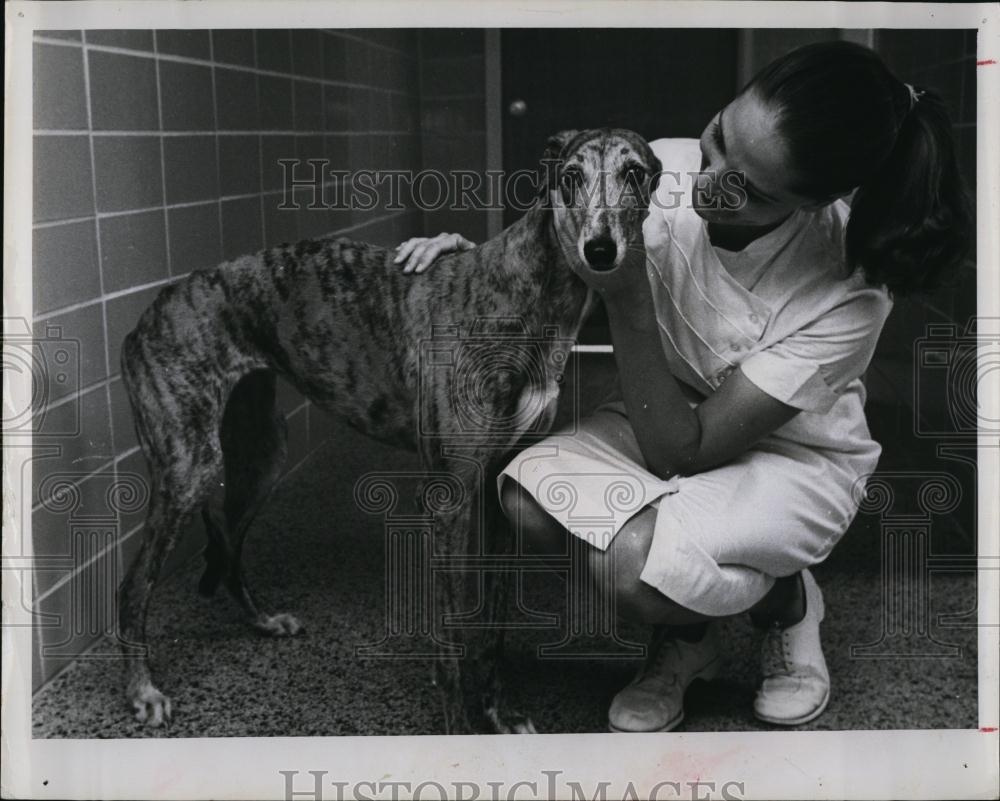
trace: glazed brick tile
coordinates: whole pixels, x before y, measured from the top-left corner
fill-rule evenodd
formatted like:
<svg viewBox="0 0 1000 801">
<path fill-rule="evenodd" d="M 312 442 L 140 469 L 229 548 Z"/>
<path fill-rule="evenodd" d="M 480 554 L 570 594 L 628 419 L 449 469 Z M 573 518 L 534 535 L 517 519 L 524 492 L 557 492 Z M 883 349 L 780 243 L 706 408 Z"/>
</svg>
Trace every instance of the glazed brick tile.
<svg viewBox="0 0 1000 801">
<path fill-rule="evenodd" d="M 149 51 L 154 51 L 153 30 L 89 30 L 85 32 L 86 43 L 126 49 Z"/>
<path fill-rule="evenodd" d="M 300 29 L 291 31 L 292 41 L 292 49 L 293 71 L 298 76 L 323 77 L 323 56 L 321 38 L 322 34 L 319 30 L 309 29 Z"/>
<path fill-rule="evenodd" d="M 33 233 L 33 257 L 32 276 L 33 308 L 36 313 L 42 313 L 97 297 L 101 294 L 94 220 L 84 221 L 35 229 Z"/>
<path fill-rule="evenodd" d="M 327 80 L 340 81 L 346 81 L 348 75 L 346 40 L 336 34 L 324 33 L 322 40 L 323 77 Z"/>
<path fill-rule="evenodd" d="M 157 52 L 167 54 L 207 60 L 211 56 L 210 34 L 208 30 L 168 30 L 156 31 L 156 44 Z"/>
<path fill-rule="evenodd" d="M 97 136 L 93 140 L 96 177 L 98 210 L 102 212 L 123 211 L 161 205 L 163 196 L 160 154 L 160 141 L 158 137 L 139 137 Z"/>
<path fill-rule="evenodd" d="M 234 130 L 245 131 L 256 130 L 260 125 L 258 98 L 257 78 L 255 74 L 240 70 L 217 68 L 215 72 L 217 112 L 218 126 L 220 130 Z"/>
<path fill-rule="evenodd" d="M 65 557 L 73 555 L 72 522 L 82 522 L 87 518 L 103 518 L 115 523 L 115 512 L 108 504 L 106 494 L 115 480 L 113 470 L 109 468 L 96 472 L 82 468 L 72 460 L 78 458 L 79 448 L 71 447 L 52 457 L 35 459 L 33 463 L 33 499 L 37 505 L 32 514 L 33 531 L 32 538 L 36 557 Z M 50 574 L 50 580 L 41 582 L 40 592 L 45 592 L 59 576 Z M 69 494 L 58 498 L 53 498 L 53 491 L 63 487 Z M 82 398 L 87 404 L 91 395 L 104 395 L 103 389 Z M 109 432 L 105 419 L 102 433 L 106 436 Z"/>
<path fill-rule="evenodd" d="M 77 660 L 86 652 L 88 658 L 95 658 L 99 653 L 109 657 L 117 657 L 112 635 L 114 631 L 115 586 L 120 580 L 116 550 L 113 543 L 95 559 L 73 573 L 71 579 L 35 603 L 35 612 L 43 617 L 40 631 L 43 672 L 43 680 L 47 680 Z M 85 541 L 92 537 L 88 530 Z M 99 539 L 95 531 L 93 538 Z M 86 536 L 81 530 L 80 537 Z"/>
<path fill-rule="evenodd" d="M 153 282 L 168 277 L 165 220 L 163 210 L 157 210 L 104 218 L 99 222 L 101 249 L 102 272 L 105 292 L 114 292 L 134 286 Z"/>
<path fill-rule="evenodd" d="M 33 122 L 35 129 L 87 129 L 87 124 L 82 49 L 78 48 L 34 43 L 33 48 Z"/>
<path fill-rule="evenodd" d="M 263 238 L 260 201 L 257 197 L 222 201 L 222 224 L 223 258 L 229 260 L 259 251 L 262 247 Z"/>
<path fill-rule="evenodd" d="M 182 275 L 194 270 L 212 267 L 220 263 L 222 259 L 219 203 L 212 202 L 208 204 L 168 209 L 171 272 L 175 275 Z"/>
<path fill-rule="evenodd" d="M 342 171 L 348 169 L 349 161 L 349 143 L 350 137 L 342 135 L 328 135 L 324 137 L 324 153 L 330 164 L 329 169 Z M 419 167 L 419 164 L 413 164 L 414 167 Z"/>
<path fill-rule="evenodd" d="M 351 118 L 350 91 L 347 87 L 334 85 L 324 85 L 322 89 L 324 120 L 324 126 L 327 131 L 347 130 Z"/>
<path fill-rule="evenodd" d="M 159 119 L 157 93 L 156 63 L 153 59 L 99 51 L 90 51 L 88 56 L 90 83 L 91 117 L 94 130 L 155 130 L 159 128 Z"/>
<path fill-rule="evenodd" d="M 215 136 L 181 136 L 167 138 L 163 141 L 167 204 L 173 204 L 213 199 L 218 196 L 218 173 Z"/>
<path fill-rule="evenodd" d="M 290 208 L 280 208 L 282 201 L 281 195 L 268 195 L 263 198 L 264 206 L 264 247 L 272 247 L 286 243 L 293 243 L 299 239 L 298 222 L 298 213 L 296 209 Z"/>
<path fill-rule="evenodd" d="M 163 129 L 174 131 L 193 131 L 214 130 L 215 124 L 213 101 L 212 70 L 208 67 L 164 61 L 160 65 L 160 85 Z"/>
<path fill-rule="evenodd" d="M 323 129 L 324 112 L 323 107 L 323 87 L 318 83 L 307 81 L 296 81 L 294 87 L 294 128 L 298 131 L 319 131 Z"/>
<path fill-rule="evenodd" d="M 34 459 L 32 465 L 32 505 L 55 499 L 59 481 L 80 482 L 113 459 L 110 419 L 106 387 L 100 386 L 47 410 L 35 417 L 40 429 L 64 432 L 59 435 L 47 437 L 42 448 L 37 449 L 41 457 Z M 85 514 L 104 513 L 108 511 L 88 504 L 88 508 L 80 511 Z M 95 499 L 97 507 L 105 499 Z"/>
<path fill-rule="evenodd" d="M 344 44 L 345 50 L 346 69 L 345 78 L 349 82 L 367 85 L 371 84 L 371 47 L 363 42 L 352 39 L 347 39 Z"/>
<path fill-rule="evenodd" d="M 38 376 L 45 383 L 36 390 L 36 410 L 44 406 L 102 380 L 106 374 L 104 347 L 104 328 L 101 304 L 95 303 L 34 323 L 35 352 L 42 361 L 42 373 Z"/>
<path fill-rule="evenodd" d="M 36 136 L 34 140 L 33 177 L 33 220 L 39 222 L 86 216 L 93 213 L 93 190 L 88 139 L 83 136 Z"/>
<path fill-rule="evenodd" d="M 216 62 L 232 64 L 250 67 L 255 67 L 254 48 L 254 32 L 250 30 L 237 30 L 215 30 L 211 32 L 214 58 Z"/>
<path fill-rule="evenodd" d="M 225 196 L 247 194 L 260 191 L 260 139 L 257 135 L 246 136 L 219 136 L 219 171 L 220 195 Z"/>
<path fill-rule="evenodd" d="M 284 29 L 256 30 L 257 52 L 257 66 L 263 70 L 287 73 L 291 71 L 291 42 L 290 31 Z"/>
<path fill-rule="evenodd" d="M 288 78 L 260 75 L 258 79 L 260 111 L 260 124 L 263 129 L 285 131 L 294 128 L 292 81 Z"/>
<path fill-rule="evenodd" d="M 132 412 L 126 389 L 122 380 L 118 378 L 109 383 L 111 432 L 114 454 L 117 456 L 130 450 L 138 445 Z"/>
<path fill-rule="evenodd" d="M 263 190 L 268 191 L 283 189 L 284 171 L 280 160 L 298 158 L 295 137 L 288 135 L 264 135 L 261 140 L 262 152 Z"/>
</svg>

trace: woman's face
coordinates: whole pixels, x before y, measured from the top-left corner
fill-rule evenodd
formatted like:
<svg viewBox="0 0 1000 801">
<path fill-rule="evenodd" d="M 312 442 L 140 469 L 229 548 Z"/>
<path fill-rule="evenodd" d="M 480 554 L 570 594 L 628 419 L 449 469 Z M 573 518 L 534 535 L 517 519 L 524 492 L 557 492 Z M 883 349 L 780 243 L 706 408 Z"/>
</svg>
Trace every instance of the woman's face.
<svg viewBox="0 0 1000 801">
<path fill-rule="evenodd" d="M 797 194 L 789 189 L 793 177 L 785 144 L 777 131 L 777 116 L 750 90 L 737 97 L 712 119 L 701 135 L 700 146 L 702 153 L 701 171 L 693 189 L 693 205 L 696 213 L 709 222 L 745 226 L 766 226 L 776 224 L 800 207 L 820 205 L 815 201 Z"/>
</svg>

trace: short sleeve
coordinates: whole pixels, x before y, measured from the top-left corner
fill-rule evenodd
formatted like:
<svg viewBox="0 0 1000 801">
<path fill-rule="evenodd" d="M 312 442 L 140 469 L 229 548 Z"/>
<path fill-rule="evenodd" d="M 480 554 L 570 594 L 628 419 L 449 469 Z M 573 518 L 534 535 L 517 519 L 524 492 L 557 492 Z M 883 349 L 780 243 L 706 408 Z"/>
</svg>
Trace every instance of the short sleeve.
<svg viewBox="0 0 1000 801">
<path fill-rule="evenodd" d="M 848 294 L 840 303 L 795 332 L 766 348 L 747 357 L 739 366 L 749 380 L 769 395 L 800 410 L 821 414 L 828 412 L 846 386 L 865 372 L 892 304 L 887 292 L 883 288 L 863 287 Z"/>
</svg>

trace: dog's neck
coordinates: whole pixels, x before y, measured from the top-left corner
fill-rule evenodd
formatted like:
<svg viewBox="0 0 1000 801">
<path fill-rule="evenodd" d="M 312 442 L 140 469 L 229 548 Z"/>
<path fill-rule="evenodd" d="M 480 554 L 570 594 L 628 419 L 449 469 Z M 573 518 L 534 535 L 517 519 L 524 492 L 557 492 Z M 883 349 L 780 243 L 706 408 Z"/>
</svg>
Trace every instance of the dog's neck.
<svg viewBox="0 0 1000 801">
<path fill-rule="evenodd" d="M 494 291 L 510 298 L 511 306 L 521 310 L 538 325 L 558 325 L 565 335 L 575 335 L 585 310 L 589 290 L 576 273 L 570 260 L 575 257 L 575 250 L 561 241 L 551 209 L 541 202 L 527 211 L 522 218 L 484 246 L 488 249 L 496 248 L 492 259 L 485 260 L 498 266 L 491 271 L 490 282 Z"/>
</svg>

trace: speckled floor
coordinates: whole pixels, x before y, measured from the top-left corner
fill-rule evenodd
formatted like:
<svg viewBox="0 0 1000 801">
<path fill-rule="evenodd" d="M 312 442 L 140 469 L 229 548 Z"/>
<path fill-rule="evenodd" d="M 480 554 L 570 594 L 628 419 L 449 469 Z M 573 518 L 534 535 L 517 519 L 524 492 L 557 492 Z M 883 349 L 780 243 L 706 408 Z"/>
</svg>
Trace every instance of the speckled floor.
<svg viewBox="0 0 1000 801">
<path fill-rule="evenodd" d="M 169 727 L 151 731 L 132 721 L 124 702 L 118 666 L 104 662 L 79 662 L 40 690 L 34 699 L 34 736 L 80 738 L 397 734 L 441 733 L 440 707 L 427 662 L 356 658 L 354 647 L 379 640 L 384 616 L 384 546 L 380 519 L 359 510 L 351 496 L 355 480 L 378 464 L 397 470 L 415 469 L 415 458 L 338 427 L 336 435 L 281 485 L 252 530 L 245 564 L 253 587 L 273 610 L 294 612 L 306 626 L 306 634 L 287 640 L 265 640 L 242 623 L 233 602 L 223 593 L 205 600 L 195 592 L 202 560 L 192 560 L 163 584 L 154 599 L 150 622 L 152 660 L 160 688 L 174 699 L 174 718 Z M 826 596 L 827 616 L 822 633 L 834 688 L 827 712 L 804 729 L 967 728 L 977 725 L 975 628 L 938 626 L 940 614 L 967 612 L 975 607 L 974 579 L 969 573 L 941 573 L 931 583 L 932 636 L 962 648 L 960 657 L 851 658 L 850 645 L 877 641 L 881 626 L 878 522 L 861 516 L 829 560 L 814 572 Z M 606 732 L 606 709 L 613 694 L 630 680 L 638 661 L 537 659 L 536 646 L 559 636 L 551 630 L 513 633 L 508 640 L 508 680 L 511 700 L 545 732 Z M 751 714 L 758 656 L 746 618 L 726 622 L 727 660 L 719 679 L 690 689 L 682 731 L 765 730 Z M 524 598 L 536 609 L 558 613 L 563 606 L 564 583 L 547 573 L 528 578 Z M 641 631 L 625 628 L 622 633 L 642 639 Z"/>
</svg>

